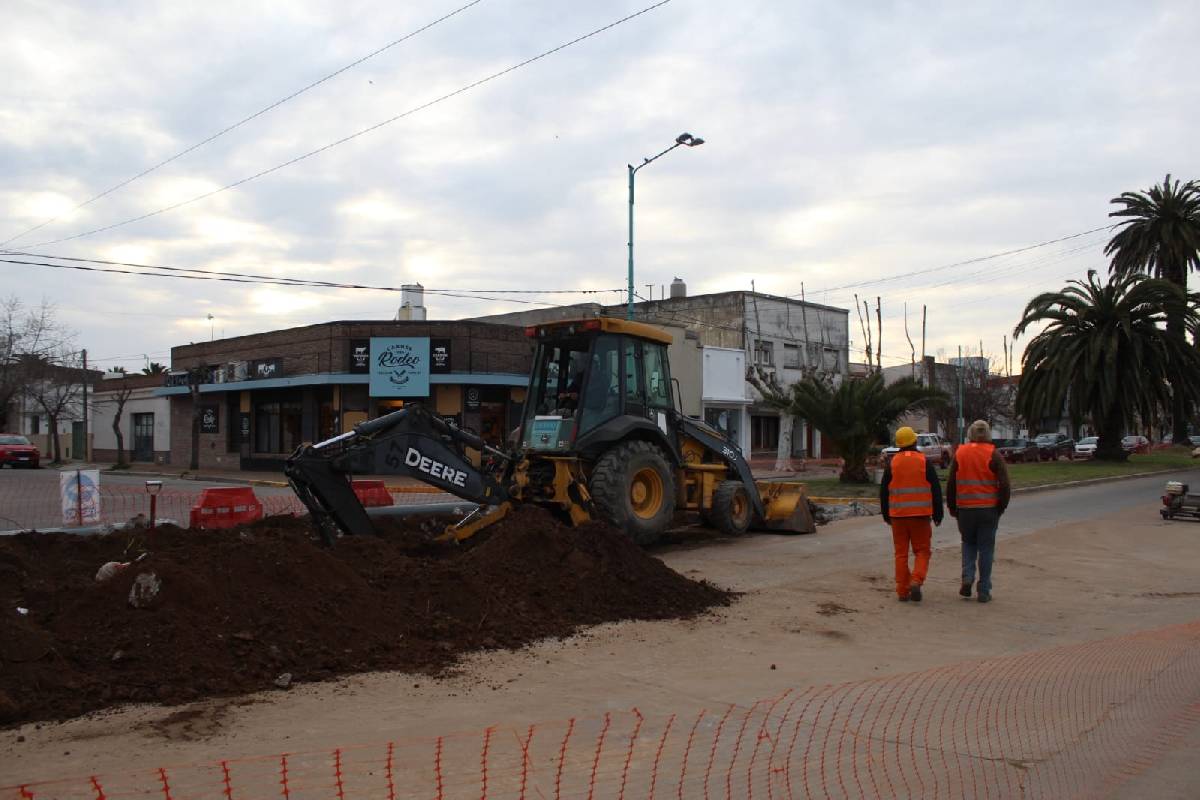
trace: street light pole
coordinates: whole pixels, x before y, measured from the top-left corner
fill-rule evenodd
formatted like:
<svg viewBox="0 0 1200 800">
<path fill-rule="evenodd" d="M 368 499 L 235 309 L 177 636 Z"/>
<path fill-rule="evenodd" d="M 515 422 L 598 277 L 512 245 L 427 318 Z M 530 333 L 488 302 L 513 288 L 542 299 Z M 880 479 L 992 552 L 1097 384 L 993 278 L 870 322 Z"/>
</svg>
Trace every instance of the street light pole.
<svg viewBox="0 0 1200 800">
<path fill-rule="evenodd" d="M 677 137 L 674 144 L 656 155 L 645 159 L 636 167 L 631 164 L 627 164 L 628 174 L 628 265 L 627 288 L 627 311 L 626 318 L 632 320 L 634 316 L 634 223 L 635 177 L 637 171 L 680 146 L 695 147 L 704 143 L 704 139 L 697 137 L 685 132 Z"/>
</svg>

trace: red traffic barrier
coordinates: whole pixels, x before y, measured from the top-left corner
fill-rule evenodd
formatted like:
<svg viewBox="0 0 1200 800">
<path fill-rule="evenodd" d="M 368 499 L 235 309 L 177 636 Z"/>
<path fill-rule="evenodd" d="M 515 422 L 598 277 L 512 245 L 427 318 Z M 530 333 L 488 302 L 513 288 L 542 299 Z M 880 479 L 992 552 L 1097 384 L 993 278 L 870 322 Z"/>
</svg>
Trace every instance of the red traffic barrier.
<svg viewBox="0 0 1200 800">
<path fill-rule="evenodd" d="M 190 511 L 190 527 L 198 529 L 215 529 L 228 528 L 263 518 L 263 507 L 250 487 L 221 487 L 204 489 L 198 502 Z"/>
<path fill-rule="evenodd" d="M 352 487 L 354 492 L 361 504 L 365 507 L 393 506 L 393 499 L 391 494 L 387 489 L 383 480 L 353 480 Z"/>
</svg>

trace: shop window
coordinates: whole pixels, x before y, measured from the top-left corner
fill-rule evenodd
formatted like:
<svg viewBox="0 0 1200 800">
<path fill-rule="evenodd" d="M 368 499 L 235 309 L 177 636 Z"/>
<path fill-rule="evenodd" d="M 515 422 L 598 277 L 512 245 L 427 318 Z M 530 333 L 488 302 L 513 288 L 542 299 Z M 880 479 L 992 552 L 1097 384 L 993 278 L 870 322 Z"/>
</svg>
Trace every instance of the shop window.
<svg viewBox="0 0 1200 800">
<path fill-rule="evenodd" d="M 740 446 L 740 429 L 739 422 L 741 415 L 740 409 L 724 408 L 706 408 L 704 414 L 706 423 L 725 434 L 729 439 Z"/>
<path fill-rule="evenodd" d="M 36 435 L 41 434 L 41 426 L 40 415 L 35 414 L 29 416 L 30 424 L 30 433 Z"/>
<path fill-rule="evenodd" d="M 790 344 L 784 344 L 784 360 L 783 367 L 789 369 L 797 369 L 801 368 L 800 349 L 799 345 Z"/>
<path fill-rule="evenodd" d="M 265 454 L 291 454 L 302 442 L 302 428 L 303 410 L 302 403 L 297 400 L 256 402 L 254 406 L 254 436 L 255 452 Z"/>
<path fill-rule="evenodd" d="M 779 430 L 779 418 L 775 416 L 756 415 L 751 417 L 751 451 L 774 451 L 778 448 Z"/>
</svg>

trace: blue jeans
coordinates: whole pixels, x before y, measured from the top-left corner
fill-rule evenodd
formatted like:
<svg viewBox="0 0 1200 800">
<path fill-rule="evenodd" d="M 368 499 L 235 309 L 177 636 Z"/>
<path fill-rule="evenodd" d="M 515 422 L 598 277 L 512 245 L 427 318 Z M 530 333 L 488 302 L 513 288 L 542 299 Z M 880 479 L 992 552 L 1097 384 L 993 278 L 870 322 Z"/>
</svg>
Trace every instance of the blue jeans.
<svg viewBox="0 0 1200 800">
<path fill-rule="evenodd" d="M 957 521 L 962 541 L 962 583 L 967 584 L 974 583 L 977 561 L 979 574 L 978 593 L 983 594 L 991 594 L 991 574 L 999 516 L 995 508 L 963 508 L 958 509 Z"/>
</svg>

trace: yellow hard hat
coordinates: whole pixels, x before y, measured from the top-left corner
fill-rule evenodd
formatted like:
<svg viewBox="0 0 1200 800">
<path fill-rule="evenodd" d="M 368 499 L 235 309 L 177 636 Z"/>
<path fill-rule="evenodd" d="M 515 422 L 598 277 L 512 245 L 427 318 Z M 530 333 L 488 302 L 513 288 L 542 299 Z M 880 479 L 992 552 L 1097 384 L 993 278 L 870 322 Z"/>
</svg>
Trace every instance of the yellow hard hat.
<svg viewBox="0 0 1200 800">
<path fill-rule="evenodd" d="M 895 436 L 895 444 L 899 447 L 906 447 L 914 444 L 917 440 L 917 434 L 911 427 L 905 426 L 897 430 Z"/>
</svg>

